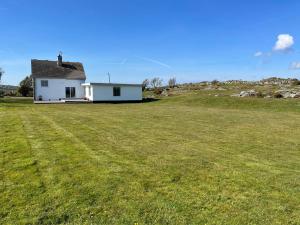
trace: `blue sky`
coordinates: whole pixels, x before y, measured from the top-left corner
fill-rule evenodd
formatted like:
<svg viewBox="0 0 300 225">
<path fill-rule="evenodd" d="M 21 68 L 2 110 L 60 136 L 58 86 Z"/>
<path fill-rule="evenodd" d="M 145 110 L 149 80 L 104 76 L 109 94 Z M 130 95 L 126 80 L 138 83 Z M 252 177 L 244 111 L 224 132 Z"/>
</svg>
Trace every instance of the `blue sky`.
<svg viewBox="0 0 300 225">
<path fill-rule="evenodd" d="M 108 0 L 104 1 L 80 0 L 43 0 L 1 0 L 0 5 L 0 65 L 6 72 L 3 78 L 5 84 L 18 84 L 22 78 L 30 73 L 30 58 L 55 60 L 59 51 L 63 51 L 64 61 L 83 61 L 89 81 L 100 82 L 107 82 L 107 71 L 111 74 L 113 82 L 129 82 L 138 83 L 147 78 L 158 76 L 167 81 L 169 77 L 176 77 L 179 82 L 191 82 L 216 79 L 220 80 L 235 79 L 242 79 L 253 80 L 271 76 L 292 77 L 300 78 L 300 35 L 300 0 L 251 0 L 246 1 L 230 0 L 126 0 Z"/>
</svg>

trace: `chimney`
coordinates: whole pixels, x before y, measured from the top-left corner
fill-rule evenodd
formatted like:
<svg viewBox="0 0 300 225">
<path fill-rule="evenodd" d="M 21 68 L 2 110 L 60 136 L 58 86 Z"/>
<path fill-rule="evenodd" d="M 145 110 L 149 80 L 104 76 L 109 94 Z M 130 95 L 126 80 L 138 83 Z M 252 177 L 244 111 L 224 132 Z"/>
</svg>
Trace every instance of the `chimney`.
<svg viewBox="0 0 300 225">
<path fill-rule="evenodd" d="M 58 56 L 57 65 L 58 66 L 62 66 L 62 53 L 60 52 Z"/>
</svg>

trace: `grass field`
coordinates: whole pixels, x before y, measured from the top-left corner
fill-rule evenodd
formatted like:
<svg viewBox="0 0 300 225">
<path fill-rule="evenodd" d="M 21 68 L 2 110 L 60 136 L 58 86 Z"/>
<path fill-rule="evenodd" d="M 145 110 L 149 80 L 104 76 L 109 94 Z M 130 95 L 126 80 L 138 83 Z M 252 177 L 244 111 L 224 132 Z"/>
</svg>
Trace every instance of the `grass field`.
<svg viewBox="0 0 300 225">
<path fill-rule="evenodd" d="M 206 92 L 192 92 L 181 96 L 169 97 L 155 102 L 136 104 L 90 104 L 58 105 L 34 105 L 28 100 L 0 99 L 0 180 L 0 224 L 164 224 L 300 224 L 300 101 L 296 100 L 214 97 Z"/>
</svg>

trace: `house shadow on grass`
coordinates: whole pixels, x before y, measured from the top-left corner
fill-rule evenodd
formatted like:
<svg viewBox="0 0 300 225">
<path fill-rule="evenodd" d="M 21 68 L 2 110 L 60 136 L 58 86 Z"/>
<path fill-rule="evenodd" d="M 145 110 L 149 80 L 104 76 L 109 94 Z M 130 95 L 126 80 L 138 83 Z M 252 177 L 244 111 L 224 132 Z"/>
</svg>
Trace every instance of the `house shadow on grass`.
<svg viewBox="0 0 300 225">
<path fill-rule="evenodd" d="M 0 106 L 11 107 L 21 107 L 28 106 L 33 104 L 33 99 L 28 97 L 13 97 L 11 98 L 0 98 Z M 140 101 L 118 101 L 120 102 L 112 101 L 104 101 L 86 102 L 89 103 L 93 103 L 97 104 L 101 103 L 116 104 L 126 104 L 130 103 L 134 104 L 141 103 L 149 103 L 158 101 L 161 99 L 153 98 L 144 98 Z M 84 104 L 81 102 L 76 102 L 74 103 L 64 103 L 67 104 Z"/>
<path fill-rule="evenodd" d="M 153 98 L 142 98 L 144 99 L 140 102 L 143 103 L 147 103 L 159 101 L 161 99 Z"/>
<path fill-rule="evenodd" d="M 140 101 L 94 101 L 93 103 L 97 104 L 102 103 L 117 104 L 126 104 L 133 103 L 131 104 L 142 103 L 147 103 L 159 101 L 161 99 L 151 98 L 144 98 Z"/>
</svg>

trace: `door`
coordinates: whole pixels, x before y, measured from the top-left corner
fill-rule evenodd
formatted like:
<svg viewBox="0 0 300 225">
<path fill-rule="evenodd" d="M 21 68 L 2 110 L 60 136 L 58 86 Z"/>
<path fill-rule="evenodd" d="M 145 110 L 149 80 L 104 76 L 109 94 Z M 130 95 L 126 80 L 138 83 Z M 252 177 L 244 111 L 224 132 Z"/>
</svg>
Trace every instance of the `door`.
<svg viewBox="0 0 300 225">
<path fill-rule="evenodd" d="M 75 87 L 66 87 L 65 90 L 66 98 L 75 98 L 76 94 L 76 91 Z"/>
</svg>

